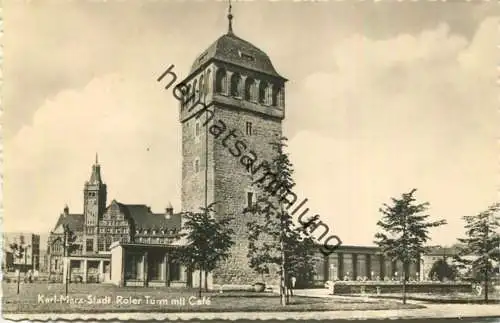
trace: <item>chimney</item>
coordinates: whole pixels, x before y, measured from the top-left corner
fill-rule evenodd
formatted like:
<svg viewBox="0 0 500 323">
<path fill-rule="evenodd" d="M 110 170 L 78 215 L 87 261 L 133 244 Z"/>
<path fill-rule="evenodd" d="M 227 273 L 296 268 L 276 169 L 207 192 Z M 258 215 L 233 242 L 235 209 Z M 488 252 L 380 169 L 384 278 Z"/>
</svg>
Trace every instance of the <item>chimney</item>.
<svg viewBox="0 0 500 323">
<path fill-rule="evenodd" d="M 63 212 L 64 216 L 70 215 L 69 214 L 69 209 L 68 205 L 65 205 L 64 210 L 64 214 Z"/>
<path fill-rule="evenodd" d="M 171 203 L 169 202 L 165 210 L 165 217 L 166 219 L 170 219 L 173 214 L 173 207 Z"/>
</svg>

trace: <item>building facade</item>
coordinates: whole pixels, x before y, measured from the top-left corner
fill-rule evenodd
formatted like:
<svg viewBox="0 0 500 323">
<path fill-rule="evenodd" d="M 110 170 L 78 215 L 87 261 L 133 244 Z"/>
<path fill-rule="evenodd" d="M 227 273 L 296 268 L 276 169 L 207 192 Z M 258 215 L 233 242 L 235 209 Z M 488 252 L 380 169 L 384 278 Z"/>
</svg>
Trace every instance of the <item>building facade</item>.
<svg viewBox="0 0 500 323">
<path fill-rule="evenodd" d="M 10 271 L 14 270 L 18 268 L 23 271 L 30 270 L 40 270 L 40 235 L 26 232 L 16 232 L 14 233 L 3 233 L 3 266 L 5 270 Z M 25 250 L 22 255 L 16 256 L 10 246 L 13 243 L 23 245 Z"/>
<path fill-rule="evenodd" d="M 317 255 L 319 260 L 316 265 L 314 284 L 322 286 L 326 281 L 335 281 L 339 280 L 348 281 L 379 280 L 399 280 L 403 275 L 403 265 L 401 261 L 393 261 L 382 254 L 380 248 L 376 247 L 360 246 L 352 246 L 342 245 L 332 253 L 325 257 L 320 251 Z M 421 269 L 421 259 L 418 259 L 406 269 L 406 276 L 412 281 L 422 280 Z"/>
<path fill-rule="evenodd" d="M 182 127 L 182 211 L 198 211 L 205 206 L 215 202 L 215 214 L 219 217 L 233 217 L 233 228 L 235 232 L 235 244 L 231 251 L 231 256 L 213 272 L 214 284 L 250 284 L 255 282 L 257 275 L 249 266 L 247 256 L 247 219 L 243 214 L 245 208 L 255 202 L 259 193 L 252 183 L 252 173 L 256 173 L 262 161 L 271 161 L 275 153 L 269 143 L 274 138 L 279 139 L 282 133 L 282 122 L 285 116 L 285 79 L 277 73 L 266 53 L 250 43 L 235 35 L 232 29 L 232 16 L 230 13 L 228 32 L 220 37 L 196 58 L 188 75 L 182 83 L 189 89 L 180 105 L 180 120 Z"/>
<path fill-rule="evenodd" d="M 147 205 L 135 204 L 125 204 L 114 200 L 108 205 L 106 204 L 107 188 L 102 179 L 100 166 L 96 157 L 89 180 L 84 184 L 83 193 L 83 213 L 79 214 L 70 213 L 69 207 L 65 207 L 48 239 L 47 255 L 49 271 L 53 276 L 63 280 L 87 282 L 114 282 L 125 286 L 128 282 L 133 285 L 145 285 L 147 281 L 166 279 L 159 271 L 153 269 L 160 267 L 160 261 L 151 252 L 149 258 L 143 258 L 149 249 L 157 250 L 168 247 L 173 241 L 177 240 L 181 224 L 181 215 L 174 213 L 170 202 L 163 213 L 154 213 Z M 115 262 L 115 266 L 119 266 L 123 272 L 119 279 L 111 278 L 112 268 L 111 256 L 113 245 L 119 245 L 129 251 L 128 245 L 136 246 L 135 253 L 122 258 L 123 262 Z M 171 281 L 188 280 L 179 264 L 170 264 L 170 276 Z M 144 272 L 143 268 L 145 261 L 151 263 L 149 271 Z"/>
</svg>

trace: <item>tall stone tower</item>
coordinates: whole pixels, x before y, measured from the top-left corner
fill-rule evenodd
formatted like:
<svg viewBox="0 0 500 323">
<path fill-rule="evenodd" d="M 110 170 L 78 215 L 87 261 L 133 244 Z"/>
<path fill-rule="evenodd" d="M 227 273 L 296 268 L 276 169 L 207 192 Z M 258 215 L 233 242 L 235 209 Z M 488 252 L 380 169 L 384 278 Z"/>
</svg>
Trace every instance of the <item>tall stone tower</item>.
<svg viewBox="0 0 500 323">
<path fill-rule="evenodd" d="M 220 37 L 194 61 L 189 75 L 183 82 L 189 90 L 180 107 L 180 121 L 182 125 L 182 211 L 200 211 L 200 208 L 215 202 L 216 217 L 234 216 L 235 244 L 232 250 L 230 259 L 213 272 L 214 284 L 247 284 L 256 282 L 257 276 L 249 266 L 247 257 L 248 243 L 247 219 L 244 214 L 244 208 L 255 202 L 259 193 L 252 184 L 251 172 L 244 166 L 243 158 L 256 159 L 254 167 L 264 161 L 271 161 L 274 153 L 270 144 L 272 138 L 282 136 L 282 121 L 285 116 L 285 79 L 277 73 L 266 53 L 250 43 L 236 36 L 232 28 L 232 14 L 229 6 L 228 23 L 228 32 Z M 214 127 L 226 129 L 219 135 Z M 207 110 L 203 113 L 197 114 L 204 105 Z"/>
<path fill-rule="evenodd" d="M 100 166 L 98 162 L 98 158 L 96 154 L 95 164 L 92 167 L 92 172 L 89 181 L 86 181 L 84 188 L 84 206 L 83 210 L 84 216 L 84 229 L 83 252 L 86 253 L 93 253 L 97 252 L 98 228 L 98 221 L 104 212 L 106 205 L 107 189 L 101 178 Z"/>
</svg>

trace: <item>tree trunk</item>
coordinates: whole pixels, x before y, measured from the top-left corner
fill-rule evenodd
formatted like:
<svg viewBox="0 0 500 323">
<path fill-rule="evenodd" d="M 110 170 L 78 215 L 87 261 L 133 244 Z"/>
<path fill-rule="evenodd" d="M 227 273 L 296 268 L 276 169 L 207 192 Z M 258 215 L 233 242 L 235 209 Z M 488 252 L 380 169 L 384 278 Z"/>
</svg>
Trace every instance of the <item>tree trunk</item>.
<svg viewBox="0 0 500 323">
<path fill-rule="evenodd" d="M 66 271 L 65 288 L 65 294 L 67 297 L 68 293 L 68 288 L 70 277 L 69 277 L 71 273 L 70 268 L 70 262 L 68 258 L 66 261 L 67 262 L 66 267 Z"/>
<path fill-rule="evenodd" d="M 403 282 L 402 286 L 403 300 L 403 304 L 406 304 L 406 265 L 403 265 Z"/>
<path fill-rule="evenodd" d="M 488 294 L 489 276 L 489 271 L 487 266 L 485 271 L 485 275 L 484 286 L 485 284 L 484 290 L 485 292 L 484 296 L 484 300 L 487 305 L 488 301 Z"/>
<path fill-rule="evenodd" d="M 202 291 L 202 270 L 200 267 L 199 272 L 199 296 L 201 299 Z"/>
<path fill-rule="evenodd" d="M 282 247 L 282 256 L 281 263 L 280 292 L 280 302 L 283 306 L 287 305 L 286 285 L 285 282 L 285 262 L 284 257 L 283 242 L 281 243 Z"/>
<path fill-rule="evenodd" d="M 17 272 L 17 294 L 19 294 L 20 290 L 20 267 Z"/>
<path fill-rule="evenodd" d="M 208 292 L 208 271 L 205 270 L 205 275 L 204 279 L 205 287 L 205 291 Z"/>
</svg>

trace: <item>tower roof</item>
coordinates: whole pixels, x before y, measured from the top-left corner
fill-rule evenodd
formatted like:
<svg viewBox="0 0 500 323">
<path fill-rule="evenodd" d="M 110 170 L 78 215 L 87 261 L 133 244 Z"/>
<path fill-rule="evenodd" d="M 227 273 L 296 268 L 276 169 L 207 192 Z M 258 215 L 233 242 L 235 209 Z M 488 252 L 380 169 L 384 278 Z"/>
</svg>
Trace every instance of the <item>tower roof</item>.
<svg viewBox="0 0 500 323">
<path fill-rule="evenodd" d="M 98 162 L 98 157 L 96 153 L 96 159 L 94 164 L 92 167 L 92 171 L 90 179 L 88 183 L 91 184 L 101 184 L 103 183 L 100 170 L 100 166 Z"/>
<path fill-rule="evenodd" d="M 267 54 L 252 44 L 238 37 L 230 30 L 228 33 L 221 36 L 206 50 L 198 56 L 192 65 L 190 73 L 193 73 L 209 61 L 215 60 L 240 66 L 259 72 L 280 78 L 284 80 L 284 78 L 277 73 L 270 59 Z"/>
</svg>

